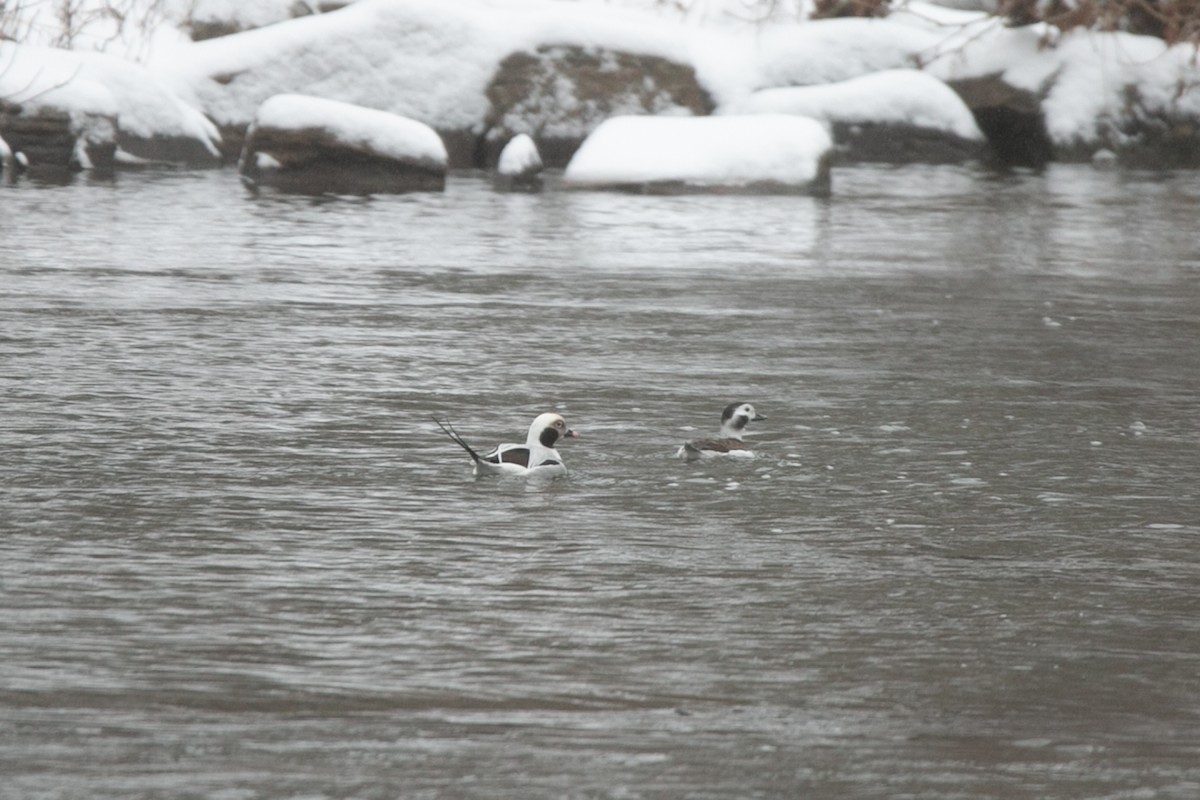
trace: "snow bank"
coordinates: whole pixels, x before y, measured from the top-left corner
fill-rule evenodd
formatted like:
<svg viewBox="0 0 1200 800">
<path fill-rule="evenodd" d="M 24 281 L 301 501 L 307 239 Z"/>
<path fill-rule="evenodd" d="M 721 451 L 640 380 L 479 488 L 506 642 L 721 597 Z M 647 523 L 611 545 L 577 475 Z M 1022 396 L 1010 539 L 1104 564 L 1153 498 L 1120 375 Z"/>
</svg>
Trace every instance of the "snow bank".
<svg viewBox="0 0 1200 800">
<path fill-rule="evenodd" d="M 833 144 L 825 128 L 816 120 L 784 115 L 688 118 L 666 117 L 620 117 L 607 120 L 592 133 L 570 162 L 564 175 L 564 185 L 576 188 L 663 188 L 802 190 L 820 189 L 828 184 L 828 160 Z"/>
<path fill-rule="evenodd" d="M 234 126 L 248 123 L 261 101 L 278 93 L 301 93 L 373 107 L 418 120 L 442 130 L 469 130 L 481 125 L 490 107 L 485 92 L 498 64 L 511 53 L 549 43 L 626 49 L 688 63 L 691 51 L 685 29 L 639 13 L 597 6 L 541 0 L 457 0 L 451 4 L 440 0 L 361 0 L 342 9 L 197 43 L 155 59 L 155 66 L 189 91 L 218 124 Z"/>
<path fill-rule="evenodd" d="M 219 133 L 204 115 L 181 100 L 166 84 L 140 65 L 101 53 L 73 51 L 0 43 L 0 96 L 32 113 L 43 107 L 68 111 L 79 122 L 84 114 L 115 119 L 123 147 L 137 149 L 137 140 L 178 139 L 189 140 L 215 160 L 219 158 Z"/>
<path fill-rule="evenodd" d="M 972 141 L 982 141 L 983 137 L 970 111 L 955 92 L 939 80 L 919 70 L 884 70 L 833 84 L 761 90 L 742 102 L 720 109 L 720 113 L 743 114 L 792 114 L 816 118 L 831 123 L 863 124 L 872 123 L 910 126 L 943 132 Z"/>
<path fill-rule="evenodd" d="M 946 34 L 881 19 L 846 18 L 815 21 L 769 28 L 759 38 L 756 50 L 752 89 L 834 83 L 883 70 L 917 67 L 925 56 L 934 52 Z"/>
<path fill-rule="evenodd" d="M 1147 115 L 1200 119 L 1200 70 L 1195 61 L 1195 49 L 1189 45 L 1167 46 L 1163 41 L 1152 37 L 1078 30 L 1063 34 L 1042 25 L 1014 29 L 992 26 L 944 53 L 929 65 L 928 71 L 948 82 L 997 75 L 1007 84 L 1042 98 L 1041 107 L 1049 137 L 1055 145 L 1064 148 L 1122 143 L 1122 128 L 1131 120 Z"/>
<path fill-rule="evenodd" d="M 258 28 L 315 12 L 318 3 L 301 0 L 254 0 L 250 2 L 243 0 L 165 0 L 166 14 L 183 25 L 201 29 L 221 26 L 235 30 Z"/>
<path fill-rule="evenodd" d="M 337 101 L 298 95 L 277 95 L 264 102 L 256 114 L 254 126 L 282 131 L 319 131 L 331 140 L 357 151 L 389 158 L 424 163 L 444 170 L 447 162 L 446 148 L 437 133 L 422 123 L 392 114 Z"/>
</svg>

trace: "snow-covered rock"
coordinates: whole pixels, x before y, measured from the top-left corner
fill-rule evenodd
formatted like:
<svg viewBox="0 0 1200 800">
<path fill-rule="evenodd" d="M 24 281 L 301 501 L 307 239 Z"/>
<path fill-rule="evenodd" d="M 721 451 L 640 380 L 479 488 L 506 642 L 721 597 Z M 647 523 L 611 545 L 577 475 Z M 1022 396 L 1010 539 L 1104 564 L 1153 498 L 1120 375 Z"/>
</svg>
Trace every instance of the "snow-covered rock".
<svg viewBox="0 0 1200 800">
<path fill-rule="evenodd" d="M 946 163 L 979 158 L 985 151 L 985 140 L 971 112 L 956 93 L 937 78 L 917 70 L 900 69 L 881 71 L 829 84 L 761 90 L 742 101 L 720 109 L 720 113 L 743 114 L 794 114 L 822 120 L 831 126 L 835 141 L 849 160 L 898 162 L 903 161 Z"/>
<path fill-rule="evenodd" d="M 1085 161 L 1102 148 L 1113 151 L 1122 162 L 1200 167 L 1200 68 L 1193 45 L 1170 46 L 1155 37 L 1081 30 L 1062 33 L 1041 24 L 1019 28 L 988 27 L 961 41 L 929 64 L 928 71 L 946 81 L 964 97 L 994 146 L 1011 148 L 1037 162 L 1053 159 Z"/>
<path fill-rule="evenodd" d="M 609 117 L 640 114 L 689 116 L 710 114 L 714 105 L 709 95 L 699 84 L 692 66 L 653 55 L 605 48 L 587 48 L 574 45 L 542 45 L 532 51 L 516 52 L 502 61 L 486 90 L 490 104 L 484 145 L 491 150 L 517 133 L 536 135 L 550 165 L 564 166 L 585 137 Z"/>
<path fill-rule="evenodd" d="M 67 129 L 74 139 L 69 147 L 46 151 L 47 157 L 60 158 L 49 153 L 73 152 L 80 148 L 96 161 L 96 152 L 119 147 L 116 157 L 206 166 L 220 164 L 219 137 L 215 127 L 198 111 L 186 103 L 148 70 L 133 62 L 100 53 L 23 46 L 0 42 L 0 97 L 19 110 L 13 120 L 35 121 L 35 126 L 49 120 L 68 119 Z M 37 147 L 20 146 L 34 164 L 42 160 Z"/>
<path fill-rule="evenodd" d="M 343 0 L 243 0 L 137 0 L 134 17 L 98 17 L 75 37 L 79 52 L 34 47 L 52 39 L 55 3 L 17 3 L 15 29 L 32 33 L 21 44 L 0 40 L 0 97 L 14 109 L 6 117 L 42 135 L 3 130 L 10 144 L 38 159 L 104 162 L 106 150 L 118 164 L 151 159 L 192 164 L 218 163 L 218 145 L 232 161 L 260 104 L 278 93 L 300 93 L 386 111 L 425 123 L 439 132 L 455 166 L 491 166 L 503 145 L 519 132 L 531 135 L 548 165 L 561 166 L 588 133 L 606 118 L 632 114 L 700 116 L 713 109 L 799 112 L 826 120 L 851 157 L 890 161 L 931 160 L 960 126 L 957 120 L 908 125 L 927 111 L 949 111 L 912 85 L 898 94 L 869 98 L 858 83 L 898 70 L 920 70 L 946 83 L 962 97 L 993 150 L 1005 161 L 1027 163 L 1086 158 L 1100 149 L 1112 150 L 1122 163 L 1200 166 L 1200 66 L 1193 48 L 1148 37 L 1031 25 L 1012 29 L 999 17 L 912 0 L 896 4 L 886 19 L 798 19 L 804 0 L 779 0 L 758 23 L 707 25 L 749 8 L 742 0 L 666 4 L 655 0 Z M 244 31 L 200 42 L 188 41 L 183 32 L 209 21 Z M 82 49 L 102 46 L 149 59 L 147 66 Z M 49 22 L 31 32 L 27 14 Z M 82 0 L 77 9 L 99 8 L 100 0 Z M 174 21 L 146 30 L 148 19 Z M 975 140 L 960 136 L 967 151 Z"/>
<path fill-rule="evenodd" d="M 564 187 L 590 189 L 613 189 L 653 193 L 705 191 L 732 192 L 827 192 L 830 184 L 829 165 L 833 141 L 823 125 L 815 120 L 790 115 L 754 115 L 693 118 L 673 117 L 620 117 L 607 120 L 592 133 L 569 163 L 564 175 Z"/>
<path fill-rule="evenodd" d="M 517 134 L 502 150 L 497 163 L 497 187 L 501 189 L 540 189 L 543 164 L 536 143 L 527 134 Z"/>
<path fill-rule="evenodd" d="M 289 20 L 262 28 L 188 45 L 155 61 L 216 122 L 228 140 L 236 142 L 264 99 L 279 93 L 301 93 L 376 108 L 424 122 L 441 133 L 455 166 L 485 166 L 512 134 L 524 131 L 540 142 L 544 136 L 575 138 L 575 145 L 600 121 L 599 115 L 633 110 L 626 99 L 606 99 L 603 86 L 593 86 L 613 64 L 628 74 L 644 57 L 662 59 L 690 73 L 693 53 L 721 48 L 693 48 L 694 42 L 710 39 L 681 25 L 646 14 L 587 3 L 567 3 L 544 0 L 413 0 L 362 0 L 337 11 Z M 643 101 L 640 86 L 649 76 L 636 74 L 638 91 L 630 90 L 628 81 L 612 83 L 642 106 L 638 110 L 663 110 L 668 102 L 687 110 L 694 105 L 674 98 L 670 89 L 647 95 L 669 99 Z M 581 52 L 596 63 L 596 69 L 546 72 L 546 62 Z M 495 149 L 488 153 L 478 141 L 490 131 Z M 501 65 L 516 54 L 524 54 L 509 71 L 501 73 Z M 524 127 L 509 112 L 519 107 L 529 121 Z M 609 110 L 592 111 L 601 97 Z"/>
<path fill-rule="evenodd" d="M 446 150 L 437 133 L 423 123 L 385 112 L 335 101 L 298 95 L 276 95 L 262 104 L 248 133 L 238 168 L 251 183 L 306 193 L 364 193 L 444 189 L 447 160 Z"/>
</svg>

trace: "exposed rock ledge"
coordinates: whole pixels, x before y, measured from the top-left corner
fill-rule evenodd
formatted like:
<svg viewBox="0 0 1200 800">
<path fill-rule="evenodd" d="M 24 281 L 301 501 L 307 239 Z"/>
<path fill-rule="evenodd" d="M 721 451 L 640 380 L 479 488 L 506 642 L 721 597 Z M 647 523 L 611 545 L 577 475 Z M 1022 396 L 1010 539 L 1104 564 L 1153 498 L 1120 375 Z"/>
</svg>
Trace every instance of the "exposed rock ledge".
<svg viewBox="0 0 1200 800">
<path fill-rule="evenodd" d="M 262 104 L 249 130 L 238 166 L 243 177 L 254 186 L 270 186 L 286 191 L 313 194 L 329 193 L 362 194 L 381 192 L 438 191 L 444 189 L 447 157 L 445 147 L 436 133 L 424 124 L 389 113 L 333 101 L 296 95 L 276 95 Z"/>
</svg>

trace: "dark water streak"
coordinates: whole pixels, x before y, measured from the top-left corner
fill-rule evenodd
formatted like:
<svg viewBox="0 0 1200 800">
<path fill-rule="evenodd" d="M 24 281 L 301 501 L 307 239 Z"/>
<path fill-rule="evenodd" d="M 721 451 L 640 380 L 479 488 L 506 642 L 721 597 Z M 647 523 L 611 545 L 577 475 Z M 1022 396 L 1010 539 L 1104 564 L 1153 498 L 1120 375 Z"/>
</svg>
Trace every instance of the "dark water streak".
<svg viewBox="0 0 1200 800">
<path fill-rule="evenodd" d="M 549 797 L 1193 797 L 1200 794 L 1200 587 L 1197 398 L 1200 394 L 1200 185 L 1195 176 L 1097 172 L 1081 167 L 1002 177 L 965 169 L 843 169 L 830 199 L 493 194 L 482 177 L 457 175 L 443 195 L 327 201 L 246 195 L 227 173 L 122 175 L 116 184 L 0 190 L 0 452 L 0 798 Z M 439 412 L 481 444 L 520 436 L 531 415 L 552 405 L 584 436 L 563 446 L 571 477 L 545 486 L 470 479 L 468 462 L 428 421 Z M 670 458 L 678 441 L 714 426 L 721 405 L 745 398 L 765 413 L 754 462 L 691 466 Z"/>
</svg>

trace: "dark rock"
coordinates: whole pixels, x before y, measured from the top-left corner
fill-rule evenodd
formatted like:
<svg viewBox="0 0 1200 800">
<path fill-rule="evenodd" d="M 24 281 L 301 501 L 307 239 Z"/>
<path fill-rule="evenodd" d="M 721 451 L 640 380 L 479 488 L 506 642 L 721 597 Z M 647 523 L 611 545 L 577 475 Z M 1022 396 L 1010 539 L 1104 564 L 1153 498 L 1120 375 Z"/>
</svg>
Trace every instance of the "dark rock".
<svg viewBox="0 0 1200 800">
<path fill-rule="evenodd" d="M 1055 157 L 1054 146 L 1050 139 L 1041 107 L 1041 97 L 1034 93 L 1014 87 L 1003 80 L 1000 73 L 983 77 L 947 81 L 972 112 L 980 129 L 987 139 L 995 159 L 1004 165 L 1040 168 Z"/>
<path fill-rule="evenodd" d="M 1100 119 L 1096 137 L 1085 141 L 1053 142 L 1048 134 L 1042 107 L 1043 96 L 1011 86 L 998 75 L 949 82 L 971 110 L 985 135 L 997 160 L 1006 165 L 1040 167 L 1051 161 L 1090 162 L 1099 151 L 1109 150 L 1121 165 L 1145 168 L 1200 168 L 1200 118 L 1144 102 L 1135 85 L 1125 88 L 1123 111 L 1114 119 Z"/>
<path fill-rule="evenodd" d="M 31 172 L 63 172 L 95 169 L 104 172 L 113 170 L 116 145 L 116 123 L 112 118 L 98 115 L 82 114 L 71 115 L 67 111 L 46 106 L 27 108 L 20 105 L 0 101 L 0 134 L 14 153 L 22 153 Z"/>
<path fill-rule="evenodd" d="M 362 194 L 444 190 L 446 167 L 445 152 L 433 131 L 405 118 L 347 104 L 296 96 L 278 96 L 268 100 L 260 109 L 258 118 L 248 130 L 239 166 L 242 177 L 254 186 L 270 186 L 285 191 L 308 194 Z M 379 120 L 392 121 L 399 125 L 420 126 L 435 142 L 440 154 L 436 158 L 416 152 L 410 155 L 387 151 L 375 146 L 370 135 L 354 136 L 320 125 L 278 127 L 263 121 L 264 109 L 274 102 L 278 109 L 280 102 L 312 109 L 317 116 L 333 118 L 341 112 L 369 115 L 368 119 L 377 124 Z"/>
<path fill-rule="evenodd" d="M 987 144 L 976 140 L 966 139 L 944 131 L 904 124 L 886 123 L 852 123 L 836 122 L 831 125 L 839 162 L 958 164 L 983 158 L 987 153 Z"/>
<path fill-rule="evenodd" d="M 1103 147 L 1113 151 L 1118 162 L 1127 166 L 1142 168 L 1191 169 L 1200 168 L 1200 118 L 1170 110 L 1147 107 L 1136 87 L 1130 86 L 1125 91 L 1126 115 L 1115 124 L 1101 133 Z M 1074 156 L 1082 160 L 1094 158 L 1094 148 L 1087 148 L 1080 151 L 1065 153 L 1067 157 Z"/>
<path fill-rule="evenodd" d="M 157 136 L 145 137 L 132 135 L 119 128 L 116 133 L 116 141 L 121 150 L 148 165 L 181 165 L 194 168 L 204 168 L 220 166 L 223 162 L 222 153 L 214 153 L 205 142 L 195 138 L 180 136 Z"/>
<path fill-rule="evenodd" d="M 544 45 L 531 52 L 515 52 L 501 63 L 486 91 L 491 107 L 474 161 L 479 166 L 494 164 L 501 147 L 517 134 L 526 133 L 536 141 L 547 166 L 564 167 L 583 141 L 602 121 L 615 116 L 635 114 L 673 114 L 708 115 L 714 108 L 713 100 L 699 83 L 692 67 L 649 55 L 571 45 Z"/>
</svg>

